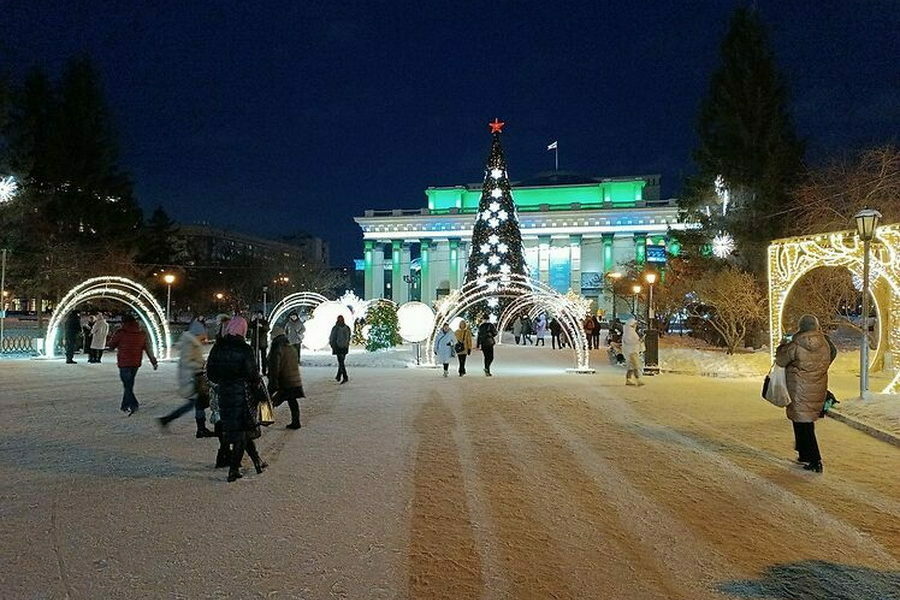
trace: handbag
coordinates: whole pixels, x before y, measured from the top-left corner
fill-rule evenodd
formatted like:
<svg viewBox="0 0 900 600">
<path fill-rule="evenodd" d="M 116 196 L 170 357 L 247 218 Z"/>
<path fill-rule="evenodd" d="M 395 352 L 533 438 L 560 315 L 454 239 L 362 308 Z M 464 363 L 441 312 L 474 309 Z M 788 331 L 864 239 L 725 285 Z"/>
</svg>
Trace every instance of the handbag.
<svg viewBox="0 0 900 600">
<path fill-rule="evenodd" d="M 205 372 L 199 370 L 194 377 L 194 388 L 196 396 L 196 404 L 198 408 L 207 409 L 210 405 L 210 387 Z"/>
<path fill-rule="evenodd" d="M 783 408 L 788 406 L 792 401 L 786 383 L 786 376 L 784 367 L 773 365 L 764 381 L 762 389 L 762 397 L 773 405 Z"/>
<path fill-rule="evenodd" d="M 462 341 L 457 341 L 454 348 L 456 354 L 461 354 L 465 351 L 465 347 Z"/>
<path fill-rule="evenodd" d="M 254 397 L 257 401 L 257 423 L 262 426 L 269 426 L 275 424 L 274 408 L 270 397 L 264 384 L 260 381 L 255 387 Z"/>
</svg>

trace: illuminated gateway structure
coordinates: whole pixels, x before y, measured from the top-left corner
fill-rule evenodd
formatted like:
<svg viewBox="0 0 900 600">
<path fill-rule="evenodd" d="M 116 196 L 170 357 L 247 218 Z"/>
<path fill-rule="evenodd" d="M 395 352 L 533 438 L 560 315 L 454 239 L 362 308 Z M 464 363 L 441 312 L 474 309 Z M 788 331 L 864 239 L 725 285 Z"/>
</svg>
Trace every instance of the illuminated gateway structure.
<svg viewBox="0 0 900 600">
<path fill-rule="evenodd" d="M 667 256 L 679 253 L 677 243 L 669 238 L 669 230 L 685 228 L 678 221 L 676 199 L 660 200 L 659 175 L 610 178 L 589 178 L 561 172 L 512 183 L 512 194 L 517 207 L 527 263 L 532 277 L 563 293 L 571 290 L 597 300 L 597 308 L 607 308 L 612 299 L 606 296 L 606 274 L 618 270 L 627 263 L 664 263 Z M 431 187 L 426 190 L 427 207 L 418 209 L 366 210 L 364 216 L 355 219 L 363 231 L 365 257 L 357 262 L 357 270 L 364 271 L 364 298 L 390 298 L 399 303 L 415 299 L 429 304 L 463 285 L 470 248 L 470 240 L 483 185 L 478 183 L 463 186 Z"/>
</svg>

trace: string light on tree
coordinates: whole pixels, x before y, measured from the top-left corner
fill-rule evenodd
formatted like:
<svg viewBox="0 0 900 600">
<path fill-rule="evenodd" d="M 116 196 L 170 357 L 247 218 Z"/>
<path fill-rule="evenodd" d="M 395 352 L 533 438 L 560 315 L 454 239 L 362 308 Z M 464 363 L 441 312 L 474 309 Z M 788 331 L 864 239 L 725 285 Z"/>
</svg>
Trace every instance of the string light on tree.
<svg viewBox="0 0 900 600">
<path fill-rule="evenodd" d="M 716 235 L 712 241 L 712 252 L 717 258 L 724 259 L 728 258 L 735 251 L 735 242 L 733 237 L 728 232 L 721 232 Z"/>
<path fill-rule="evenodd" d="M 507 277 L 511 274 L 527 275 L 524 253 L 516 210 L 511 191 L 501 140 L 501 135 L 504 123 L 496 119 L 489 124 L 492 142 L 484 173 L 482 194 L 472 236 L 472 243 L 466 276 L 466 282 L 487 283 L 490 292 L 496 292 L 503 278 L 487 282 L 490 276 L 497 274 Z M 471 309 L 476 313 L 484 313 L 496 323 L 504 303 L 496 298 L 488 298 Z M 497 300 L 496 304 L 486 300 Z"/>
</svg>

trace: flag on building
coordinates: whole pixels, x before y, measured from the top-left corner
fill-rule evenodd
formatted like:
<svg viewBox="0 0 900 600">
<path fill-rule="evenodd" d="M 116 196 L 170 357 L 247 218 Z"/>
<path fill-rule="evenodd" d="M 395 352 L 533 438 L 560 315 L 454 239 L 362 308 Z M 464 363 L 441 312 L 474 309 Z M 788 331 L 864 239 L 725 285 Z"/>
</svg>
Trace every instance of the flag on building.
<svg viewBox="0 0 900 600">
<path fill-rule="evenodd" d="M 558 141 L 554 141 L 554 142 L 549 145 L 548 144 L 547 150 L 553 150 L 558 148 Z"/>
</svg>

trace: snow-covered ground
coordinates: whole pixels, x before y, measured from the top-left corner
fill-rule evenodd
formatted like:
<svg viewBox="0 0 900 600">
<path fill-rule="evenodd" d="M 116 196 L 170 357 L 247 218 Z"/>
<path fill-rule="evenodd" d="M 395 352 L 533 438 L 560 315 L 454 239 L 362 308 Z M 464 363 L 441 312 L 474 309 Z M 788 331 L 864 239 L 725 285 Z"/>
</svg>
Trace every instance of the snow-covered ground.
<svg viewBox="0 0 900 600">
<path fill-rule="evenodd" d="M 666 375 L 647 379 L 645 388 L 624 387 L 622 370 L 604 364 L 604 351 L 594 351 L 595 375 L 562 374 L 572 360 L 570 351 L 499 346 L 492 379 L 480 373 L 480 354 L 472 354 L 469 376 L 444 378 L 431 369 L 350 368 L 350 384 L 336 384 L 332 368 L 304 368 L 303 430 L 284 430 L 286 407 L 278 408 L 279 423 L 265 431 L 258 445 L 271 466 L 261 477 L 251 472 L 232 485 L 212 465 L 217 441 L 193 438 L 189 414 L 162 433 L 153 418 L 176 406 L 173 363 L 138 373 L 137 394 L 143 409 L 130 418 L 118 411 L 120 387 L 114 365 L 66 365 L 59 361 L 3 361 L 0 371 L 0 598 L 526 598 L 705 599 L 710 598 L 897 599 L 900 581 L 900 450 L 834 421 L 819 422 L 817 430 L 826 465 L 822 476 L 803 471 L 792 463 L 790 424 L 782 412 L 758 398 L 758 380 Z"/>
</svg>

